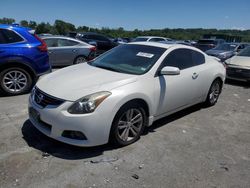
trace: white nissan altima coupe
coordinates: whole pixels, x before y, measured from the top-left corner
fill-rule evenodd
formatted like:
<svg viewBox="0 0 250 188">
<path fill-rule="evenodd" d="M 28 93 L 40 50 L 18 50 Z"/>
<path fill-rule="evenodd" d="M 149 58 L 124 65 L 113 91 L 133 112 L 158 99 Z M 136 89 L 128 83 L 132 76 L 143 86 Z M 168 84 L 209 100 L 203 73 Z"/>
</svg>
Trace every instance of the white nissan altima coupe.
<svg viewBox="0 0 250 188">
<path fill-rule="evenodd" d="M 208 105 L 214 105 L 217 101 L 225 79 L 225 69 L 222 63 L 220 63 L 213 57 L 208 56 L 196 48 L 177 44 L 172 45 L 149 42 L 138 42 L 121 45 L 107 52 L 91 62 L 72 66 L 54 72 L 40 79 L 32 91 L 29 101 L 29 117 L 31 122 L 37 129 L 46 135 L 59 141 L 70 144 L 80 146 L 93 146 L 105 144 L 110 141 L 121 146 L 130 144 L 138 140 L 143 131 L 144 127 L 151 125 L 156 120 L 170 114 L 198 103 L 205 103 Z"/>
</svg>

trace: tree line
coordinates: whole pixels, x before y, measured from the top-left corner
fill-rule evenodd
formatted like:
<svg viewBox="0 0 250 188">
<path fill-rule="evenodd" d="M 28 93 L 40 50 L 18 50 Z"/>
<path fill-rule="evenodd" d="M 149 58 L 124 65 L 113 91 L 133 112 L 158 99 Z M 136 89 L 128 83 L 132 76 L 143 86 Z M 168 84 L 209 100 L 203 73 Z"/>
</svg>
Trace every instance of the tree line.
<svg viewBox="0 0 250 188">
<path fill-rule="evenodd" d="M 37 34 L 45 33 L 49 33 L 59 35 L 65 35 L 70 32 L 86 32 L 88 31 L 93 32 L 97 32 L 114 38 L 121 37 L 127 37 L 131 38 L 139 36 L 151 35 L 155 36 L 159 36 L 181 40 L 197 40 L 201 38 L 205 34 L 222 34 L 227 35 L 238 36 L 242 37 L 242 41 L 250 42 L 250 30 L 225 29 L 221 30 L 215 29 L 205 29 L 201 28 L 185 29 L 180 28 L 174 29 L 167 28 L 163 29 L 159 29 L 141 30 L 137 29 L 130 31 L 126 30 L 122 27 L 116 28 L 107 28 L 109 27 L 96 28 L 85 26 L 80 26 L 76 27 L 74 24 L 60 20 L 55 20 L 54 24 L 52 24 L 45 22 L 38 23 L 34 21 L 21 20 L 19 23 L 21 26 L 28 27 L 35 29 Z M 0 24 L 11 24 L 16 23 L 15 19 L 11 18 L 0 18 Z"/>
</svg>

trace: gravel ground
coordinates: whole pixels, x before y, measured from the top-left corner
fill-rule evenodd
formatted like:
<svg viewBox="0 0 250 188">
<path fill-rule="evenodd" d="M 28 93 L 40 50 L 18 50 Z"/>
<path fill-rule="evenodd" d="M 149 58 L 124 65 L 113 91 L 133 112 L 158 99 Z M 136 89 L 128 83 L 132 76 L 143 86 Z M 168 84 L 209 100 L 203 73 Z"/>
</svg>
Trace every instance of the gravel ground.
<svg viewBox="0 0 250 188">
<path fill-rule="evenodd" d="M 200 105 L 195 106 L 155 122 L 152 127 L 148 128 L 139 141 L 126 147 L 118 148 L 108 145 L 91 148 L 81 148 L 67 145 L 53 140 L 43 135 L 34 128 L 28 120 L 27 107 L 28 95 L 0 98 L 0 187 L 21 187 L 26 188 L 33 187 L 37 188 L 44 187 L 64 187 L 68 188 L 85 187 L 187 187 L 193 188 L 198 187 L 233 187 L 250 187 L 250 86 L 239 82 L 231 82 L 225 85 L 223 92 L 218 102 L 214 107 L 204 108 Z"/>
</svg>

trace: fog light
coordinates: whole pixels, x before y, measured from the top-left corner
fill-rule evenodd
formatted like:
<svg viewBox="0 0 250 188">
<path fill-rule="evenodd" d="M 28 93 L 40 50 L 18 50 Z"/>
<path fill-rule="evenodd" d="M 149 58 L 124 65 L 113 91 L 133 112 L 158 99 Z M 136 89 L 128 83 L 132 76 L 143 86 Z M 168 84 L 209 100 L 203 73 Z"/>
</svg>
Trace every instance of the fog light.
<svg viewBox="0 0 250 188">
<path fill-rule="evenodd" d="M 79 140 L 87 140 L 86 136 L 81 132 L 79 131 L 75 131 L 65 130 L 67 131 L 63 131 L 62 136 L 67 138 Z"/>
</svg>

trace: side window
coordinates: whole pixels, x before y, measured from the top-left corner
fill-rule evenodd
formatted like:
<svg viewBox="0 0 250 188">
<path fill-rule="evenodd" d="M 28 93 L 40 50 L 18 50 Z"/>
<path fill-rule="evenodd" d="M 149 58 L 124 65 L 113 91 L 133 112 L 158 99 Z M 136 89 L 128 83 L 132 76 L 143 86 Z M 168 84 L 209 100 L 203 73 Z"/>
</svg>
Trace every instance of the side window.
<svg viewBox="0 0 250 188">
<path fill-rule="evenodd" d="M 162 38 L 151 38 L 149 41 L 153 42 L 164 41 L 166 41 Z"/>
<path fill-rule="evenodd" d="M 58 39 L 48 38 L 49 39 L 44 39 L 44 40 L 48 47 L 58 47 Z"/>
<path fill-rule="evenodd" d="M 5 44 L 6 42 L 2 32 L 2 29 L 0 29 L 0 44 Z"/>
<path fill-rule="evenodd" d="M 96 36 L 97 40 L 108 42 L 109 41 L 106 37 L 100 36 Z"/>
<path fill-rule="evenodd" d="M 204 64 L 205 62 L 205 57 L 202 53 L 192 50 L 192 58 L 194 66 Z"/>
<path fill-rule="evenodd" d="M 0 29 L 1 33 L 1 36 L 0 37 L 2 38 L 1 41 L 2 42 L 6 44 L 10 43 L 14 43 L 23 41 L 24 39 L 13 31 L 5 29 Z"/>
<path fill-rule="evenodd" d="M 59 47 L 74 46 L 80 43 L 78 43 L 78 42 L 70 40 L 64 39 L 58 39 L 58 45 Z"/>
<path fill-rule="evenodd" d="M 181 70 L 194 66 L 193 64 L 192 55 L 192 51 L 188 49 L 176 49 L 169 53 L 163 62 L 162 66 L 170 66 L 177 67 Z"/>
<path fill-rule="evenodd" d="M 96 36 L 94 35 L 87 35 L 87 37 L 85 38 L 92 40 L 97 40 Z"/>
</svg>

